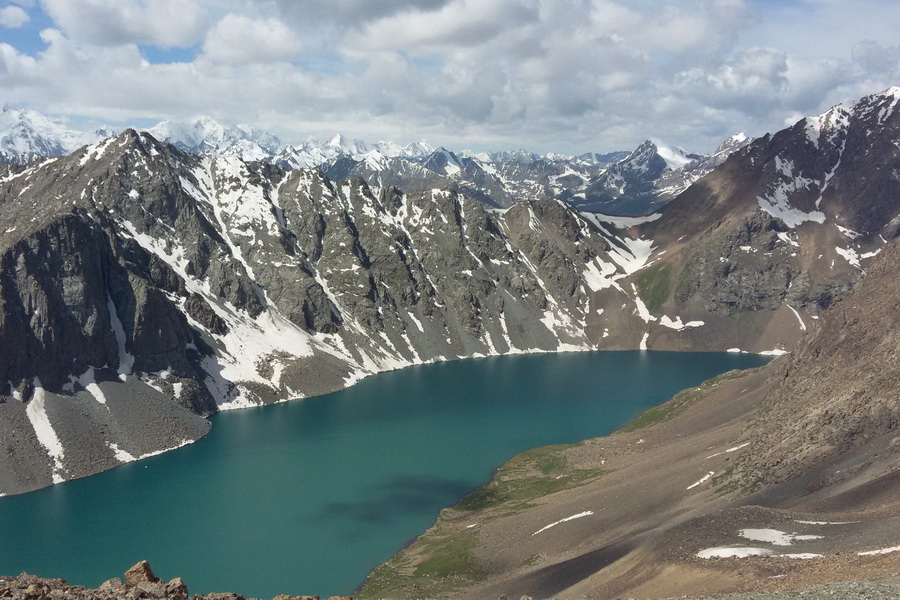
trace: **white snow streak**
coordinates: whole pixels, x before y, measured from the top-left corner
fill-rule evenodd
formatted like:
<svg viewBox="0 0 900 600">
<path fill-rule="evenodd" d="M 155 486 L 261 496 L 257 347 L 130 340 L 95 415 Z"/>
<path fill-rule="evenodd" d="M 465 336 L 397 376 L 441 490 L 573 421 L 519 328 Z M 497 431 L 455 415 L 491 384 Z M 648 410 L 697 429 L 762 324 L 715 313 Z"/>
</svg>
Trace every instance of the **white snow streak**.
<svg viewBox="0 0 900 600">
<path fill-rule="evenodd" d="M 684 324 L 679 316 L 674 321 L 666 315 L 663 315 L 660 319 L 660 325 L 679 331 L 689 328 L 693 328 L 702 326 L 706 323 L 703 321 L 690 321 Z"/>
<path fill-rule="evenodd" d="M 861 236 L 861 234 L 850 229 L 836 224 L 837 229 L 845 236 L 852 240 L 857 238 Z"/>
<path fill-rule="evenodd" d="M 133 462 L 138 458 L 120 448 L 116 443 L 108 442 L 108 446 L 114 453 L 116 459 L 123 463 Z"/>
<path fill-rule="evenodd" d="M 761 355 L 780 356 L 788 353 L 785 349 L 775 348 L 775 349 L 759 352 L 760 356 Z"/>
<path fill-rule="evenodd" d="M 126 376 L 131 374 L 135 359 L 135 357 L 126 350 L 126 336 L 123 325 L 119 317 L 114 303 L 109 293 L 107 297 L 107 302 L 110 318 L 110 325 L 116 339 L 119 352 L 119 360 L 118 373 L 121 381 L 126 381 Z"/>
<path fill-rule="evenodd" d="M 712 458 L 728 453 L 732 453 L 742 449 L 750 445 L 750 442 L 747 442 L 734 447 L 733 447 L 721 452 L 705 457 L 708 459 Z"/>
<path fill-rule="evenodd" d="M 106 405 L 106 399 L 104 394 L 97 384 L 95 377 L 95 371 L 94 367 L 89 367 L 87 371 L 79 377 L 78 382 L 83 387 L 102 405 Z"/>
<path fill-rule="evenodd" d="M 85 148 L 85 154 L 81 159 L 79 165 L 83 166 L 92 159 L 99 159 L 116 138 L 110 138 L 98 142 Z"/>
<path fill-rule="evenodd" d="M 632 289 L 635 295 L 634 299 L 636 306 L 636 312 L 645 323 L 657 320 L 656 317 L 652 316 L 644 303 L 638 294 L 636 286 L 632 282 Z"/>
<path fill-rule="evenodd" d="M 894 547 L 884 548 L 882 549 L 863 552 L 858 553 L 859 556 L 867 556 L 887 554 L 896 552 L 900 552 L 900 546 L 896 546 Z"/>
<path fill-rule="evenodd" d="M 699 480 L 686 488 L 688 491 L 700 485 L 708 480 L 715 474 L 714 471 L 710 471 Z"/>
<path fill-rule="evenodd" d="M 34 394 L 26 407 L 26 414 L 34 429 L 37 439 L 48 452 L 52 462 L 52 483 L 60 483 L 64 481 L 62 474 L 63 470 L 62 461 L 64 457 L 64 450 L 61 442 L 48 418 L 45 405 L 45 392 L 41 385 L 40 378 L 33 378 Z"/>
<path fill-rule="evenodd" d="M 619 229 L 626 229 L 641 224 L 655 221 L 662 217 L 662 213 L 656 213 L 649 215 L 638 217 L 633 217 L 610 215 L 586 212 L 582 212 L 581 215 L 597 224 L 599 222 L 608 223 Z"/>
<path fill-rule="evenodd" d="M 798 311 L 788 304 L 785 305 L 788 306 L 788 307 L 794 314 L 798 321 L 802 331 L 806 331 L 808 329 L 807 328 Z"/>
<path fill-rule="evenodd" d="M 197 440 L 191 440 L 186 438 L 174 446 L 164 449 L 147 453 L 140 456 L 135 460 L 139 460 L 155 456 L 186 446 L 186 445 L 194 443 Z"/>
<path fill-rule="evenodd" d="M 584 511 L 584 512 L 562 519 L 556 522 L 550 524 L 540 529 L 532 534 L 532 536 L 536 535 L 559 524 L 595 514 L 591 511 Z"/>
</svg>

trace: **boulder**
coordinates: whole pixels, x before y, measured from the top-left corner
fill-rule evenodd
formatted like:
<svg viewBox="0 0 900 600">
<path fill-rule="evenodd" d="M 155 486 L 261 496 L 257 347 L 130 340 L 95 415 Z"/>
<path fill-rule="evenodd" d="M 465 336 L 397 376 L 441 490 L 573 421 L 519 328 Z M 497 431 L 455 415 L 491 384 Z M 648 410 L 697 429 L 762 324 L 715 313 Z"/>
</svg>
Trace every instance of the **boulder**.
<svg viewBox="0 0 900 600">
<path fill-rule="evenodd" d="M 144 560 L 136 564 L 126 571 L 124 575 L 125 579 L 125 583 L 127 587 L 134 587 L 143 582 L 155 583 L 161 581 L 153 573 L 148 562 Z"/>
</svg>

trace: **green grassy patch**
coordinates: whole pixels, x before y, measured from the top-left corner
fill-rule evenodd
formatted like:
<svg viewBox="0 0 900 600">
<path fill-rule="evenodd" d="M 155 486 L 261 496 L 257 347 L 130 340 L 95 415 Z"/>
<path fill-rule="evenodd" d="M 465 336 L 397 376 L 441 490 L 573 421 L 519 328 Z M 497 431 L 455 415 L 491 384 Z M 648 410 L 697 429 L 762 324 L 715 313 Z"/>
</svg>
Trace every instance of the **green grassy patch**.
<svg viewBox="0 0 900 600">
<path fill-rule="evenodd" d="M 428 539 L 422 544 L 422 548 L 430 555 L 415 568 L 414 575 L 418 577 L 446 577 L 461 576 L 471 579 L 481 579 L 484 575 L 482 571 L 475 566 L 472 560 L 471 553 L 478 543 L 475 533 L 467 531 L 453 535 L 444 539 Z"/>
<path fill-rule="evenodd" d="M 696 282 L 694 281 L 692 263 L 687 262 L 683 267 L 679 275 L 675 290 L 675 299 L 680 302 L 685 302 L 693 295 L 696 289 Z"/>
<path fill-rule="evenodd" d="M 535 554 L 530 556 L 524 561 L 523 565 L 528 566 L 534 566 L 540 563 L 541 559 L 540 555 Z"/>
<path fill-rule="evenodd" d="M 641 298 L 651 313 L 656 313 L 661 311 L 664 304 L 670 295 L 671 287 L 671 279 L 672 265 L 668 263 L 663 263 L 648 268 L 638 273 L 636 277 L 636 284 Z"/>
<path fill-rule="evenodd" d="M 620 432 L 631 432 L 669 420 L 683 410 L 701 394 L 700 388 L 692 388 L 678 393 L 670 400 L 665 403 L 649 409 L 645 411 L 628 424 L 619 429 Z"/>
<path fill-rule="evenodd" d="M 737 491 L 739 487 L 733 478 L 734 474 L 734 468 L 730 467 L 724 472 L 718 475 L 714 476 L 711 483 L 715 490 L 715 494 L 720 497 L 729 495 L 733 492 Z"/>
<path fill-rule="evenodd" d="M 480 566 L 471 553 L 478 544 L 477 534 L 469 530 L 444 533 L 433 530 L 420 537 L 413 547 L 404 550 L 388 562 L 378 567 L 373 571 L 356 597 L 360 598 L 413 597 L 425 598 L 449 592 L 464 586 L 484 580 L 488 573 Z"/>
<path fill-rule="evenodd" d="M 754 369 L 740 371 L 740 370 L 729 371 L 702 383 L 700 387 L 687 389 L 680 392 L 667 402 L 648 409 L 636 417 L 634 420 L 617 430 L 619 432 L 631 432 L 669 420 L 681 412 L 706 391 L 723 381 L 742 377 L 756 370 Z"/>
<path fill-rule="evenodd" d="M 462 511 L 473 511 L 501 507 L 505 510 L 519 510 L 538 498 L 581 485 L 602 475 L 603 471 L 598 469 L 568 469 L 564 451 L 579 444 L 573 444 L 542 447 L 517 455 L 502 467 L 489 484 L 466 497 L 453 508 Z"/>
<path fill-rule="evenodd" d="M 489 484 L 465 498 L 452 508 L 443 511 L 436 525 L 391 560 L 373 571 L 358 595 L 362 598 L 426 598 L 449 593 L 485 579 L 488 573 L 473 554 L 479 543 L 477 529 L 466 528 L 469 524 L 516 512 L 541 497 L 584 484 L 601 476 L 603 471 L 596 469 L 573 469 L 568 466 L 565 454 L 567 450 L 582 444 L 578 443 L 537 448 L 515 456 L 500 469 Z"/>
</svg>

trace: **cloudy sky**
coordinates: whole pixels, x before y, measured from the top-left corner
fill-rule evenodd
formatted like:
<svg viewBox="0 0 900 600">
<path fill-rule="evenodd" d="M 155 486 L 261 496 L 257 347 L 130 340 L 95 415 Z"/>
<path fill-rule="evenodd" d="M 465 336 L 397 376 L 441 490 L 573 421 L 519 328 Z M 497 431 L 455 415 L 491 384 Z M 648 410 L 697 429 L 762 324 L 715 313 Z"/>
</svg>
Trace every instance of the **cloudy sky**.
<svg viewBox="0 0 900 600">
<path fill-rule="evenodd" d="M 650 137 L 697 151 L 709 151 L 733 132 L 760 135 L 835 104 L 900 83 L 900 0 L 13 0 L 0 2 L 0 102 L 71 118 L 77 123 L 103 122 L 146 126 L 163 119 L 185 120 L 201 115 L 263 128 L 290 142 L 342 133 L 349 138 L 406 143 L 423 139 L 458 150 L 515 149 L 569 153 L 630 149 Z"/>
</svg>

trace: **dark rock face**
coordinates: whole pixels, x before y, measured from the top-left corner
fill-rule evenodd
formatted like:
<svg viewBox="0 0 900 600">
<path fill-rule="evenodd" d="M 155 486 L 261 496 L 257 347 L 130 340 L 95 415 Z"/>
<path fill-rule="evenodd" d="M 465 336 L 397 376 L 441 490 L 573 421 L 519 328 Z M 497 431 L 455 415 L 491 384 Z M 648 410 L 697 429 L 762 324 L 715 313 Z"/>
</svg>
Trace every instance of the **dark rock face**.
<svg viewBox="0 0 900 600">
<path fill-rule="evenodd" d="M 867 457 L 896 454 L 900 448 L 897 431 L 900 426 L 900 404 L 897 400 L 898 363 L 897 350 L 900 345 L 900 332 L 892 325 L 900 308 L 900 277 L 897 270 L 900 251 L 894 242 L 887 247 L 869 268 L 867 275 L 853 291 L 837 301 L 822 319 L 820 327 L 808 337 L 782 367 L 778 383 L 768 395 L 761 413 L 753 425 L 755 436 L 750 448 L 738 464 L 735 477 L 743 486 L 752 489 L 779 483 L 802 475 L 820 463 L 843 456 L 862 455 L 846 462 L 844 477 L 865 466 Z"/>
<path fill-rule="evenodd" d="M 670 265 L 666 306 L 680 312 L 698 308 L 718 315 L 738 315 L 747 311 L 773 310 L 784 304 L 816 316 L 863 276 L 863 263 L 872 258 L 897 229 L 893 221 L 900 209 L 897 178 L 882 175 L 900 168 L 900 153 L 894 143 L 900 133 L 900 119 L 892 108 L 896 102 L 895 91 L 888 91 L 801 121 L 776 135 L 760 138 L 734 152 L 725 163 L 671 202 L 659 220 L 643 225 L 642 232 L 670 250 L 662 262 Z"/>
<path fill-rule="evenodd" d="M 800 272 L 792 246 L 779 243 L 778 233 L 784 233 L 788 230 L 780 221 L 763 212 L 756 212 L 737 228 L 717 232 L 701 245 L 692 258 L 691 268 L 684 274 L 675 292 L 676 300 L 685 302 L 695 295 L 703 299 L 705 310 L 711 313 L 730 314 L 740 311 L 773 310 L 780 306 Z"/>
</svg>

